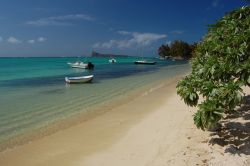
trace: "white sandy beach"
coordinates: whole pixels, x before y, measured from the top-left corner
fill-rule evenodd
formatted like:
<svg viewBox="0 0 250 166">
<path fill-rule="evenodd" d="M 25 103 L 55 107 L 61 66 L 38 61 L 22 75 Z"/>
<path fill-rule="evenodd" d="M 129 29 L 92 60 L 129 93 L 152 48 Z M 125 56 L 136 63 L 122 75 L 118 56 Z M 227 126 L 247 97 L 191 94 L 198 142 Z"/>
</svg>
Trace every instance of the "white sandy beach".
<svg viewBox="0 0 250 166">
<path fill-rule="evenodd" d="M 245 148 L 231 148 L 231 145 L 220 146 L 216 141 L 217 135 L 210 136 L 211 132 L 206 132 L 196 129 L 193 123 L 192 116 L 195 109 L 185 105 L 176 94 L 175 86 L 180 78 L 176 78 L 169 81 L 164 82 L 156 87 L 148 90 L 136 98 L 125 103 L 117 106 L 103 114 L 84 122 L 21 146 L 0 153 L 0 165 L 3 166 L 60 166 L 147 166 L 184 165 L 250 165 L 249 136 L 245 135 L 244 140 L 240 142 Z M 249 119 L 250 111 L 244 113 L 245 117 L 234 117 L 233 121 L 240 125 L 241 123 L 245 125 L 244 132 L 249 134 L 250 118 Z M 227 124 L 230 120 L 225 120 L 222 124 Z M 237 139 L 241 140 L 239 134 Z M 210 142 L 212 138 L 215 142 Z M 247 93 L 250 94 L 249 88 Z M 242 132 L 241 128 L 237 128 Z"/>
</svg>

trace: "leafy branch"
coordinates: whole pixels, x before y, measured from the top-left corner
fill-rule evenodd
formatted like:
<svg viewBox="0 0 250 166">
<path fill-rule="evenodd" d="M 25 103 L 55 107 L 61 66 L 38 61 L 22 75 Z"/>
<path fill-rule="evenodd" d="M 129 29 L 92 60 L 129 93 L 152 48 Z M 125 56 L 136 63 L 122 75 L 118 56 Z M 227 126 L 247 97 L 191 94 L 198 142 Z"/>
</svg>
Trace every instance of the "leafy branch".
<svg viewBox="0 0 250 166">
<path fill-rule="evenodd" d="M 244 94 L 242 90 L 242 86 L 250 86 L 250 7 L 246 6 L 235 10 L 229 13 L 222 18 L 215 24 L 209 26 L 209 30 L 207 34 L 197 46 L 195 50 L 195 58 L 191 59 L 192 72 L 177 84 L 177 92 L 188 106 L 198 107 L 198 109 L 194 116 L 194 122 L 197 127 L 203 130 L 214 127 L 224 116 L 224 115 L 233 112 L 236 106 L 240 106 Z M 203 97 L 204 101 L 199 104 L 199 96 Z"/>
</svg>

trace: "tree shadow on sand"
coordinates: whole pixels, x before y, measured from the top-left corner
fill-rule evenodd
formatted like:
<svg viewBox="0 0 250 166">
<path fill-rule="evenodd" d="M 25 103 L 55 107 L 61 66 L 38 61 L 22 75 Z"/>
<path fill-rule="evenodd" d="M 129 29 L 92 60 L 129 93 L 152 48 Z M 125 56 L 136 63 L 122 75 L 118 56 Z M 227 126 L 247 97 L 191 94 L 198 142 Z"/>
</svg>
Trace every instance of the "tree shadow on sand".
<svg viewBox="0 0 250 166">
<path fill-rule="evenodd" d="M 212 139 L 208 142 L 212 144 L 212 145 L 217 144 L 221 146 L 225 147 L 225 153 L 228 153 L 242 155 L 240 154 L 250 155 L 250 95 L 244 97 L 243 101 L 243 105 L 236 111 L 232 114 L 228 115 L 222 122 L 220 126 L 214 131 L 211 132 Z"/>
</svg>

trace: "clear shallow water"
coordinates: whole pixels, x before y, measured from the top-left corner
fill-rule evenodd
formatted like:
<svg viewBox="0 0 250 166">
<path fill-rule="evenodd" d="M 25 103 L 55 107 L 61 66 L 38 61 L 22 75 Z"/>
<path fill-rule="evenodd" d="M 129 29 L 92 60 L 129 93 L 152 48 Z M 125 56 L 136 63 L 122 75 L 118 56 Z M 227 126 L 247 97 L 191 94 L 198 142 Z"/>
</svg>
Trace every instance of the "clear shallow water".
<svg viewBox="0 0 250 166">
<path fill-rule="evenodd" d="M 116 58 L 119 63 L 113 64 L 108 64 L 108 58 L 96 58 L 80 59 L 83 61 L 90 61 L 95 64 L 95 69 L 91 71 L 80 69 L 73 69 L 68 66 L 66 62 L 74 62 L 78 58 L 70 58 L 66 57 L 64 58 L 0 58 L 0 136 L 0 143 L 24 133 L 29 132 L 48 125 L 56 121 L 70 117 L 89 110 L 94 107 L 102 104 L 116 98 L 120 98 L 133 91 L 159 80 L 169 78 L 187 71 L 188 67 L 187 62 L 177 61 L 161 61 L 156 59 L 157 65 L 134 65 L 133 62 L 137 58 Z M 74 76 L 87 75 L 94 73 L 95 77 L 92 84 L 88 84 L 70 85 L 64 83 L 64 76 Z"/>
</svg>

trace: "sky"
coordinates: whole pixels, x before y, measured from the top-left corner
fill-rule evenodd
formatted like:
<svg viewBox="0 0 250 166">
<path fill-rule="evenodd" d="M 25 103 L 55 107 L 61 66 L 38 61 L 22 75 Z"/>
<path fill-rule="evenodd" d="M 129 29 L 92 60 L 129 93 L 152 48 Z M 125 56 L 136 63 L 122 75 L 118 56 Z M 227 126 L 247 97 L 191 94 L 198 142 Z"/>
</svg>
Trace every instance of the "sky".
<svg viewBox="0 0 250 166">
<path fill-rule="evenodd" d="M 102 53 L 110 53 L 137 56 L 156 56 L 158 47 L 163 44 L 169 44 L 175 40 L 182 40 L 189 43 L 199 42 L 207 31 L 207 25 L 214 23 L 226 13 L 248 4 L 245 0 L 194 0 L 190 1 L 184 0 L 0 0 L 0 57 L 14 57 L 33 56 L 37 57 L 46 56 L 89 56 L 93 50 Z"/>
</svg>

